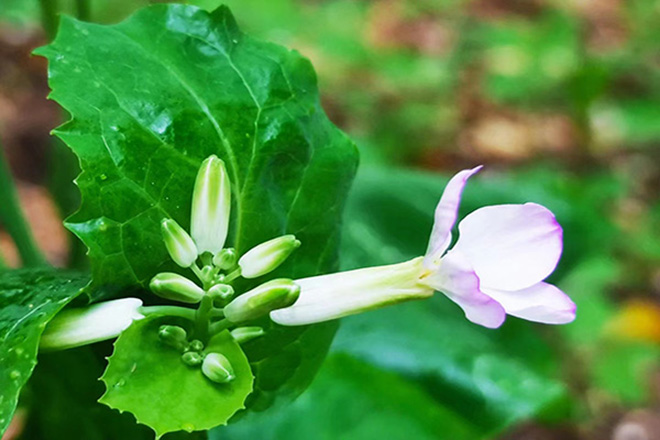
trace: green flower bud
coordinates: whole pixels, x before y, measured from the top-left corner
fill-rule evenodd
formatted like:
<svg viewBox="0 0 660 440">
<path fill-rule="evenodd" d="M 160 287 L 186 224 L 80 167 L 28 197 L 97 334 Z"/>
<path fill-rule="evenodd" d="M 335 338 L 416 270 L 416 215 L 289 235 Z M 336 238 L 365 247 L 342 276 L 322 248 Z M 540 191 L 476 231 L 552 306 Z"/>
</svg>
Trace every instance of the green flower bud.
<svg viewBox="0 0 660 440">
<path fill-rule="evenodd" d="M 160 340 L 164 343 L 168 345 L 177 349 L 182 350 L 185 348 L 187 341 L 187 334 L 186 330 L 181 327 L 177 326 L 169 325 L 163 325 L 159 327 L 158 335 Z"/>
<path fill-rule="evenodd" d="M 227 235 L 231 204 L 230 183 L 225 167 L 224 162 L 213 154 L 203 162 L 199 170 L 195 183 L 192 202 L 191 223 L 191 234 L 196 244 L 199 254 L 206 252 L 215 254 L 223 248 Z"/>
<path fill-rule="evenodd" d="M 199 303 L 204 295 L 204 291 L 192 281 L 180 275 L 173 273 L 159 273 L 150 281 L 150 288 L 152 292 L 161 297 L 166 299 L 192 304 Z"/>
<path fill-rule="evenodd" d="M 203 357 L 200 353 L 196 352 L 187 352 L 182 355 L 181 359 L 186 365 L 191 366 L 197 366 L 201 364 L 202 364 L 204 358 Z"/>
<path fill-rule="evenodd" d="M 223 309 L 226 318 L 231 322 L 238 323 L 258 318 L 270 312 L 270 311 L 289 306 L 296 301 L 300 293 L 300 287 L 291 280 L 287 279 L 275 279 L 257 287 L 236 298 Z"/>
<path fill-rule="evenodd" d="M 213 300 L 214 305 L 217 307 L 222 307 L 227 304 L 234 294 L 234 290 L 231 285 L 223 284 L 217 284 L 208 289 L 208 294 Z"/>
<path fill-rule="evenodd" d="M 194 242 L 188 233 L 184 229 L 179 226 L 177 222 L 171 219 L 164 219 L 161 223 L 161 228 L 165 244 L 169 254 L 173 261 L 180 266 L 186 268 L 190 267 L 196 260 L 198 255 L 197 249 Z"/>
<path fill-rule="evenodd" d="M 204 348 L 204 344 L 199 340 L 194 340 L 192 341 L 191 341 L 187 348 L 187 351 L 194 352 L 201 352 Z"/>
<path fill-rule="evenodd" d="M 241 275 L 245 278 L 255 278 L 265 274 L 273 270 L 283 263 L 294 250 L 299 247 L 301 243 L 296 239 L 294 235 L 286 235 L 265 242 L 251 249 L 240 258 L 238 263 L 241 269 Z"/>
<path fill-rule="evenodd" d="M 232 365 L 226 357 L 218 353 L 209 353 L 204 359 L 202 366 L 202 371 L 205 376 L 212 381 L 218 383 L 228 383 L 235 379 L 235 374 Z"/>
<path fill-rule="evenodd" d="M 240 327 L 231 331 L 231 336 L 240 344 L 244 343 L 261 336 L 266 333 L 264 331 L 261 327 Z"/>
<path fill-rule="evenodd" d="M 217 267 L 222 270 L 226 270 L 230 269 L 235 266 L 237 260 L 237 256 L 236 252 L 234 248 L 226 248 L 221 251 L 214 256 L 213 260 L 213 264 Z"/>
</svg>

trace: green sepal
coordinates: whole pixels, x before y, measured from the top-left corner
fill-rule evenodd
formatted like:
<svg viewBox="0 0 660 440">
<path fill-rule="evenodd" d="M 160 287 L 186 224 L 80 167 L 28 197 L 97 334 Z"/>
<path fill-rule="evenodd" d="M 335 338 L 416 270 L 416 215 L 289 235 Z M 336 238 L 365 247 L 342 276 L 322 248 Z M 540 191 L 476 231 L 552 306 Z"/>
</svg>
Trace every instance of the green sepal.
<svg viewBox="0 0 660 440">
<path fill-rule="evenodd" d="M 199 367 L 190 366 L 182 361 L 180 352 L 161 343 L 158 337 L 159 326 L 166 324 L 184 327 L 191 325 L 186 321 L 168 317 L 140 320 L 121 334 L 115 343 L 115 348 L 102 379 L 106 386 L 106 392 L 98 401 L 122 412 L 127 411 L 133 414 L 138 422 L 152 428 L 158 438 L 169 432 L 206 430 L 226 423 L 238 410 L 243 409 L 245 400 L 252 390 L 254 379 L 247 358 L 240 347 L 227 330 L 215 336 L 206 345 L 205 353 L 221 353 L 230 361 L 237 378 L 226 384 L 217 384 L 206 378 Z"/>
</svg>

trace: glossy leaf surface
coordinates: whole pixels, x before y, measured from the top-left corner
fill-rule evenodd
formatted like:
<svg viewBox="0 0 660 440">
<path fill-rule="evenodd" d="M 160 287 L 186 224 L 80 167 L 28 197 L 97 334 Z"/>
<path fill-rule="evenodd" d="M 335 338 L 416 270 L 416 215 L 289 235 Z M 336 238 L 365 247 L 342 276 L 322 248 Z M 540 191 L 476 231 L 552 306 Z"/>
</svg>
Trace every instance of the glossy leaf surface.
<svg viewBox="0 0 660 440">
<path fill-rule="evenodd" d="M 129 288 L 144 286 L 151 277 L 160 271 L 184 271 L 171 263 L 161 237 L 159 221 L 168 216 L 188 230 L 193 183 L 200 162 L 213 153 L 226 163 L 232 186 L 232 215 L 228 243 L 241 254 L 260 242 L 292 232 L 303 244 L 272 276 L 300 277 L 334 270 L 337 266 L 338 242 L 344 200 L 356 169 L 357 155 L 354 145 L 326 117 L 319 103 L 315 74 L 308 60 L 282 47 L 253 39 L 241 32 L 228 9 L 223 7 L 211 13 L 185 5 L 156 5 L 142 10 L 118 25 L 104 26 L 64 18 L 54 43 L 36 52 L 48 58 L 51 95 L 73 118 L 55 132 L 80 158 L 82 173 L 76 180 L 82 194 L 82 207 L 66 224 L 89 246 L 94 287 L 107 286 L 124 295 Z M 278 329 L 245 348 L 255 366 L 256 388 L 251 404 L 265 408 L 280 394 L 298 394 L 306 387 L 327 350 L 336 326 L 332 324 L 304 328 Z M 240 293 L 262 280 L 235 286 Z"/>
<path fill-rule="evenodd" d="M 79 295 L 89 280 L 86 276 L 70 272 L 58 272 L 51 270 L 21 270 L 0 272 L 0 434 L 6 430 L 11 420 L 22 388 L 28 380 L 37 362 L 37 356 L 40 337 L 46 325 L 66 304 Z"/>
</svg>

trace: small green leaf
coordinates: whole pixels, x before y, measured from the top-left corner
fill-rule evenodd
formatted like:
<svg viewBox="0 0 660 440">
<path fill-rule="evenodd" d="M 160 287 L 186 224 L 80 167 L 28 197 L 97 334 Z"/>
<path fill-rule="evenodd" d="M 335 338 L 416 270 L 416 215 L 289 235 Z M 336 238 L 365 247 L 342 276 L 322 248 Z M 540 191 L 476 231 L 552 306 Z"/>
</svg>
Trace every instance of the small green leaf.
<svg viewBox="0 0 660 440">
<path fill-rule="evenodd" d="M 8 426 L 17 404 L 20 391 L 30 377 L 35 366 L 40 337 L 47 323 L 69 302 L 81 293 L 83 287 L 89 282 L 88 278 L 77 273 L 41 269 L 37 270 L 6 271 L 0 273 L 0 438 Z"/>
<path fill-rule="evenodd" d="M 245 399 L 251 391 L 254 379 L 247 359 L 240 347 L 226 330 L 212 338 L 203 353 L 222 353 L 232 365 L 236 378 L 227 384 L 214 383 L 204 376 L 199 366 L 193 367 L 186 365 L 181 358 L 181 352 L 161 342 L 158 336 L 159 327 L 164 324 L 186 326 L 187 322 L 171 318 L 158 318 L 138 321 L 121 334 L 115 344 L 115 349 L 102 379 L 106 386 L 106 391 L 99 401 L 113 408 L 132 413 L 139 423 L 151 426 L 159 437 L 169 432 L 206 430 L 226 423 L 233 414 L 244 407 Z"/>
</svg>

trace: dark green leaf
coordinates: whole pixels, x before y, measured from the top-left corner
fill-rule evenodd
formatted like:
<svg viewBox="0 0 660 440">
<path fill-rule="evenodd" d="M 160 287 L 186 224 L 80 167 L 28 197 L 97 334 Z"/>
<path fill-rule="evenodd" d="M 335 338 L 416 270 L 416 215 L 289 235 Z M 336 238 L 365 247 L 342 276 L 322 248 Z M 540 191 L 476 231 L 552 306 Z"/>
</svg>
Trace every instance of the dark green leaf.
<svg viewBox="0 0 660 440">
<path fill-rule="evenodd" d="M 102 395 L 104 387 L 102 382 L 98 380 L 106 365 L 105 358 L 108 354 L 110 342 L 93 346 L 58 352 L 45 352 L 40 354 L 39 363 L 22 397 L 21 403 L 28 409 L 28 417 L 25 430 L 21 438 L 25 440 L 63 440 L 74 439 L 97 440 L 153 440 L 154 436 L 153 431 L 146 427 L 136 424 L 134 418 L 128 414 L 120 414 L 104 405 L 98 405 L 97 400 Z"/>
<path fill-rule="evenodd" d="M 242 253 L 258 243 L 285 233 L 294 233 L 303 245 L 273 276 L 299 277 L 337 269 L 338 243 L 343 203 L 357 166 L 356 147 L 331 124 L 320 107 L 315 75 L 309 61 L 295 52 L 244 36 L 226 7 L 209 13 L 191 6 L 155 4 L 116 26 L 99 26 L 64 18 L 56 41 L 37 52 L 48 58 L 52 97 L 71 113 L 72 120 L 56 131 L 81 160 L 82 174 L 76 179 L 82 193 L 82 208 L 66 223 L 90 248 L 94 286 L 129 287 L 143 286 L 157 271 L 174 270 L 160 236 L 159 221 L 168 216 L 188 228 L 194 176 L 201 161 L 212 153 L 221 157 L 228 166 L 233 195 L 231 243 Z M 257 393 L 251 403 L 264 407 L 278 390 L 298 394 L 308 383 L 326 351 L 335 327 L 330 325 L 275 331 L 245 349 L 255 364 Z"/>
<path fill-rule="evenodd" d="M 415 383 L 345 355 L 333 355 L 326 362 L 314 383 L 306 393 L 285 410 L 273 411 L 263 415 L 251 415 L 242 423 L 219 428 L 211 432 L 210 438 L 220 440 L 310 440 L 379 440 L 434 439 L 471 440 L 480 437 L 481 429 L 471 424 L 472 420 L 462 420 L 450 411 L 436 404 L 420 384 Z"/>
<path fill-rule="evenodd" d="M 4 432 L 11 421 L 21 389 L 30 377 L 35 366 L 40 336 L 46 325 L 60 309 L 77 296 L 88 282 L 88 278 L 77 273 L 52 271 L 54 270 L 42 270 L 0 271 L 0 434 Z"/>
<path fill-rule="evenodd" d="M 115 344 L 115 351 L 108 361 L 108 367 L 102 378 L 106 386 L 106 392 L 99 401 L 121 411 L 130 411 L 138 421 L 154 429 L 158 438 L 167 433 L 183 430 L 189 432 L 209 429 L 226 423 L 235 412 L 243 408 L 246 397 L 252 391 L 253 377 L 247 358 L 239 346 L 226 330 L 211 339 L 203 353 L 220 353 L 228 359 L 234 370 L 236 378 L 228 384 L 214 383 L 203 375 L 200 366 L 190 367 L 181 360 L 181 352 L 161 342 L 158 336 L 158 328 L 164 324 L 186 325 L 170 318 L 139 320 L 121 334 Z"/>
</svg>

